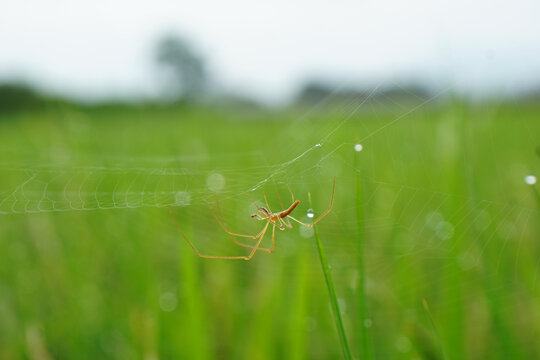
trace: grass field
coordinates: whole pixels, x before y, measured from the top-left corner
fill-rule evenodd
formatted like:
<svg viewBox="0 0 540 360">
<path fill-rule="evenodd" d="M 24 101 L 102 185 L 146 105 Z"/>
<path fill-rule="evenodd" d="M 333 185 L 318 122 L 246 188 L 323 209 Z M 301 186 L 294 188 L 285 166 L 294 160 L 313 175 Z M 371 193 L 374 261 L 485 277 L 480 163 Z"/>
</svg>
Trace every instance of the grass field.
<svg viewBox="0 0 540 360">
<path fill-rule="evenodd" d="M 217 197 L 228 226 L 242 234 L 256 234 L 264 224 L 249 217 L 254 210 L 246 191 L 262 206 L 264 190 L 274 211 L 281 210 L 276 185 L 287 208 L 291 202 L 286 183 L 301 202 L 292 215 L 308 222 L 307 211 L 312 206 L 316 216 L 328 208 L 334 175 L 336 179 L 335 204 L 330 214 L 316 225 L 327 257 L 347 338 L 353 358 L 400 359 L 531 359 L 540 357 L 540 290 L 538 273 L 540 256 L 540 206 L 533 189 L 522 181 L 529 172 L 540 176 L 540 158 L 535 152 L 540 143 L 540 104 L 486 103 L 472 105 L 457 100 L 423 106 L 402 117 L 415 106 L 365 106 L 352 116 L 350 107 L 313 111 L 305 116 L 298 110 L 275 112 L 227 109 L 124 107 L 96 108 L 58 107 L 0 117 L 0 359 L 133 359 L 324 359 L 344 357 L 319 257 L 316 239 L 311 232 L 298 228 L 276 232 L 275 253 L 257 252 L 251 261 L 200 259 L 179 235 L 169 214 L 168 204 L 183 231 L 204 254 L 243 255 L 248 250 L 236 246 L 211 214 Z M 356 143 L 363 144 L 360 152 L 353 151 Z M 269 247 L 270 230 L 263 243 Z"/>
</svg>

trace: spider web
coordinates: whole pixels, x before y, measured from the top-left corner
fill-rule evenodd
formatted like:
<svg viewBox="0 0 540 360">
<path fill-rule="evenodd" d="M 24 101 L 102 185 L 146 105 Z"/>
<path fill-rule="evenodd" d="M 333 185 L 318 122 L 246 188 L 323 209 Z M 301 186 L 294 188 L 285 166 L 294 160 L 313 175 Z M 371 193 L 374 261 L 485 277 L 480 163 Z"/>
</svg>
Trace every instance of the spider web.
<svg viewBox="0 0 540 360">
<path fill-rule="evenodd" d="M 366 242 L 365 253 L 368 296 L 376 301 L 395 301 L 405 310 L 411 306 L 403 296 L 411 289 L 428 295 L 435 284 L 451 282 L 451 273 L 459 273 L 464 288 L 472 290 L 480 283 L 487 293 L 516 294 L 518 278 L 528 266 L 538 269 L 538 215 L 529 190 L 521 179 L 535 166 L 533 160 L 521 158 L 534 144 L 534 126 L 524 121 L 515 125 L 512 133 L 504 134 L 508 144 L 498 142 L 500 135 L 490 129 L 497 112 L 486 108 L 474 109 L 467 115 L 462 107 L 449 105 L 451 89 L 445 89 L 430 97 L 402 102 L 392 98 L 377 96 L 385 84 L 381 84 L 365 95 L 332 102 L 341 93 L 339 89 L 305 114 L 277 123 L 274 131 L 263 138 L 241 140 L 254 144 L 233 153 L 224 148 L 212 150 L 199 144 L 193 145 L 203 153 L 143 157 L 121 155 L 107 158 L 114 166 L 44 162 L 37 166 L 23 160 L 1 164 L 0 215 L 91 210 L 162 208 L 171 207 L 178 216 L 180 226 L 186 226 L 197 247 L 205 253 L 225 254 L 231 251 L 230 243 L 219 241 L 226 238 L 209 209 L 219 199 L 223 217 L 230 226 L 246 234 L 256 234 L 261 228 L 248 217 L 255 209 L 248 195 L 259 205 L 264 204 L 266 194 L 273 212 L 290 205 L 289 186 L 301 204 L 295 214 L 302 221 L 311 222 L 308 209 L 314 209 L 315 217 L 328 207 L 334 176 L 337 184 L 334 209 L 320 226 L 333 268 L 342 275 L 336 281 L 344 293 L 355 290 L 358 222 L 354 215 L 359 201 L 364 210 L 361 228 Z M 315 251 L 311 230 L 296 225 L 294 231 L 277 234 L 276 257 L 287 260 L 295 256 L 301 247 Z M 538 297 L 538 270 L 523 285 L 528 296 Z M 398 336 L 394 351 L 409 352 L 413 335 Z M 464 303 L 472 303 L 479 298 L 475 291 L 460 295 Z M 315 267 L 304 267 L 300 276 L 318 276 L 320 270 Z M 518 318 L 513 325 L 534 328 L 533 319 Z M 299 271 L 297 262 L 283 261 L 283 271 Z M 358 201 L 354 189 L 358 178 L 362 180 L 363 198 Z M 487 150 L 475 145 L 474 138 L 486 136 Z M 509 272 L 506 282 L 492 281 L 501 272 Z M 406 278 L 394 273 L 397 268 L 415 275 Z M 479 114 L 474 126 L 459 120 L 466 116 L 470 120 Z M 435 301 L 444 303 L 445 293 L 434 293 Z M 341 304 L 345 310 L 352 305 L 345 294 Z M 519 302 L 507 305 L 506 311 L 514 311 L 520 306 Z M 168 236 L 175 241 L 174 227 L 170 226 Z M 233 132 L 245 124 L 232 124 Z M 422 266 L 433 268 L 430 272 L 421 271 Z M 164 221 L 171 220 L 163 210 Z"/>
<path fill-rule="evenodd" d="M 3 181 L 0 193 L 0 214 L 64 211 L 151 207 L 184 206 L 200 201 L 217 192 L 233 195 L 241 192 L 254 191 L 277 179 L 290 179 L 291 175 L 283 176 L 292 168 L 299 169 L 296 176 L 307 177 L 321 167 L 321 163 L 342 149 L 356 143 L 335 143 L 332 136 L 361 111 L 378 89 L 378 85 L 363 99 L 354 98 L 347 103 L 337 105 L 332 111 L 338 121 L 321 128 L 317 134 L 310 133 L 308 138 L 320 139 L 306 148 L 304 143 L 296 141 L 296 136 L 275 135 L 279 142 L 279 157 L 288 159 L 284 162 L 250 168 L 216 168 L 208 170 L 200 169 L 199 164 L 189 156 L 138 158 L 132 157 L 118 159 L 124 166 L 101 166 L 75 165 L 68 163 L 42 163 L 38 165 L 24 166 L 27 160 L 6 162 L 0 165 Z M 363 136 L 359 141 L 365 141 L 446 93 L 447 89 L 403 112 Z M 309 116 L 340 92 L 336 91 L 293 122 L 284 130 L 282 134 L 302 134 L 309 125 Z M 247 153 L 223 153 L 211 155 L 215 158 L 239 158 Z M 197 166 L 182 168 L 176 166 L 178 162 L 195 162 Z M 201 177 L 207 180 L 200 186 L 193 186 L 193 180 Z M 269 162 L 266 154 L 254 152 L 263 162 Z M 143 163 L 147 166 L 131 167 L 130 163 Z M 227 189 L 219 185 L 226 182 Z"/>
<path fill-rule="evenodd" d="M 0 192 L 0 214 L 12 214 L 92 210 L 185 207 L 192 213 L 191 219 L 204 225 L 213 220 L 208 208 L 219 197 L 221 202 L 231 201 L 240 202 L 244 208 L 240 214 L 223 205 L 224 217 L 245 217 L 256 210 L 246 194 L 250 194 L 260 204 L 264 203 L 263 194 L 267 193 L 274 210 L 288 205 L 289 197 L 286 185 L 297 191 L 304 204 L 307 200 L 306 194 L 316 188 L 324 192 L 317 193 L 319 209 L 325 209 L 321 198 L 329 198 L 333 176 L 337 178 L 337 202 L 342 191 L 352 191 L 357 173 L 362 173 L 367 195 L 363 202 L 366 209 L 373 208 L 365 219 L 364 229 L 370 237 L 385 237 L 390 232 L 398 232 L 409 239 L 395 244 L 399 249 L 419 237 L 427 236 L 430 240 L 418 248 L 418 244 L 409 244 L 408 252 L 400 252 L 399 258 L 435 247 L 443 247 L 444 241 L 452 238 L 457 225 L 467 223 L 460 236 L 468 238 L 467 232 L 486 231 L 516 234 L 517 223 L 527 223 L 535 210 L 528 201 L 529 195 L 523 185 L 519 200 L 512 197 L 507 202 L 491 201 L 489 197 L 469 197 L 446 186 L 444 177 L 450 173 L 425 171 L 434 163 L 424 155 L 425 144 L 414 142 L 422 137 L 416 133 L 430 117 L 442 117 L 437 112 L 438 105 L 447 101 L 452 89 L 446 88 L 425 99 L 411 93 L 417 100 L 400 103 L 397 99 L 376 95 L 388 84 L 380 83 L 365 95 L 333 101 L 346 86 L 339 88 L 306 112 L 283 125 L 261 148 L 233 153 L 221 150 L 208 156 L 222 166 L 210 166 L 198 154 L 142 157 L 120 156 L 112 161 L 123 166 L 101 166 L 75 165 L 65 162 L 24 166 L 26 160 L 2 163 L 0 169 L 3 180 Z M 458 161 L 456 118 L 446 118 L 433 128 L 437 144 L 427 144 L 431 150 L 440 151 L 437 161 Z M 330 225 L 339 225 L 353 233 L 357 222 L 341 212 L 354 212 L 355 204 L 335 210 L 326 222 Z M 471 266 L 483 255 L 481 250 L 475 254 L 461 250 L 460 262 Z M 249 167 L 228 165 L 246 157 L 255 158 L 256 165 Z M 383 168 L 377 164 L 379 156 L 392 163 Z M 345 249 L 354 245 L 333 243 L 328 246 Z M 463 205 L 450 207 L 451 214 L 444 210 L 448 203 L 458 203 Z M 531 236 L 529 227 L 525 226 L 523 237 Z M 495 167 L 495 178 L 499 178 L 500 167 Z M 359 165 L 353 161 L 354 155 L 361 158 Z M 404 128 L 409 138 L 400 136 Z M 452 249 L 445 249 L 446 257 Z M 190 164 L 183 168 L 177 164 Z M 303 219 L 309 221 L 304 212 Z M 523 177 L 516 176 L 517 182 Z"/>
</svg>

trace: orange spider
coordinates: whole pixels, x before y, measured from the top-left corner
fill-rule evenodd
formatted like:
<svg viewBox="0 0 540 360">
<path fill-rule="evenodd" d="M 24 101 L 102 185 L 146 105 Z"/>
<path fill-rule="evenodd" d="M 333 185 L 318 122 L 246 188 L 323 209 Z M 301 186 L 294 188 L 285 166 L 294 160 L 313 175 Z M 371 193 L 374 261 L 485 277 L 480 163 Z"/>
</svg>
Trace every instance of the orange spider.
<svg viewBox="0 0 540 360">
<path fill-rule="evenodd" d="M 335 177 L 334 179 L 331 200 L 329 208 L 311 224 L 304 223 L 291 216 L 290 213 L 297 207 L 300 202 L 299 200 L 295 200 L 292 191 L 288 185 L 287 186 L 292 198 L 292 203 L 289 208 L 279 212 L 274 213 L 271 211 L 265 193 L 264 196 L 267 208 L 257 206 L 255 202 L 250 198 L 259 212 L 250 216 L 254 219 L 267 221 L 264 227 L 257 235 L 248 235 L 235 233 L 229 230 L 225 222 L 219 206 L 219 202 L 216 198 L 216 203 L 219 215 L 222 219 L 221 221 L 212 207 L 211 210 L 214 216 L 223 229 L 231 236 L 236 244 L 240 246 L 253 249 L 247 256 L 218 256 L 201 254 L 188 239 L 181 230 L 174 217 L 170 205 L 169 209 L 171 216 L 179 232 L 193 250 L 199 257 L 221 259 L 239 259 L 250 260 L 257 250 L 264 251 L 272 253 L 274 249 L 274 240 L 276 227 L 284 231 L 286 228 L 293 229 L 289 219 L 291 219 L 306 227 L 312 227 L 331 211 L 333 204 L 335 189 Z M 260 245 L 269 225 L 273 225 L 272 230 L 272 237 L 271 248 L 262 248 Z M 243 244 L 235 240 L 235 236 L 255 239 L 257 242 L 255 246 Z M 284 207 L 280 196 L 278 191 L 278 196 L 282 207 Z"/>
</svg>

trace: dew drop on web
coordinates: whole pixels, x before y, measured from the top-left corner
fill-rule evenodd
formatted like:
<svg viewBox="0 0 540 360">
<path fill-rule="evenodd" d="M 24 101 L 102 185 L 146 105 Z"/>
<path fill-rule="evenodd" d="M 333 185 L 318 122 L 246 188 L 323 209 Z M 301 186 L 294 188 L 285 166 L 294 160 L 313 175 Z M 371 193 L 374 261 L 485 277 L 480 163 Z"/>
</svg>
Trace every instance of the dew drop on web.
<svg viewBox="0 0 540 360">
<path fill-rule="evenodd" d="M 536 180 L 536 176 L 532 175 L 529 175 L 525 176 L 524 180 L 527 185 L 532 185 L 536 184 L 537 178 Z"/>
<path fill-rule="evenodd" d="M 189 192 L 185 191 L 179 191 L 175 193 L 175 205 L 180 206 L 187 206 L 191 204 L 191 196 Z"/>
<path fill-rule="evenodd" d="M 354 149 L 357 153 L 358 152 L 362 151 L 363 147 L 362 144 L 358 144 L 360 143 L 354 145 Z"/>
<path fill-rule="evenodd" d="M 310 238 L 313 236 L 314 232 L 314 231 L 313 227 L 309 227 L 302 226 L 298 227 L 300 234 L 303 238 Z"/>
<path fill-rule="evenodd" d="M 306 214 L 308 218 L 312 218 L 314 217 L 314 213 L 313 209 L 308 209 L 307 212 L 307 214 Z"/>
<path fill-rule="evenodd" d="M 206 181 L 208 188 L 213 192 L 220 192 L 225 186 L 226 182 L 225 178 L 222 174 L 218 173 L 212 173 L 207 176 Z"/>
</svg>

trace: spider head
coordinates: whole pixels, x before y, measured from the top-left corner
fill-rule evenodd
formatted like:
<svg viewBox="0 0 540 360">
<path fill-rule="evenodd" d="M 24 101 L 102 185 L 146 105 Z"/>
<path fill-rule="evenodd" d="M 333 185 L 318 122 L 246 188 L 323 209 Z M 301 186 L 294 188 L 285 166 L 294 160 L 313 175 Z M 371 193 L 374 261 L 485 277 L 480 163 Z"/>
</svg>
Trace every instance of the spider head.
<svg viewBox="0 0 540 360">
<path fill-rule="evenodd" d="M 263 208 L 258 208 L 259 213 L 255 213 L 250 215 L 251 217 L 256 219 L 259 220 L 265 220 L 270 217 L 270 213 L 266 208 L 262 207 Z"/>
<path fill-rule="evenodd" d="M 253 218 L 255 218 L 258 220 L 265 220 L 271 217 L 271 214 L 266 208 L 262 207 L 261 208 L 257 208 L 257 210 L 260 212 L 249 215 Z"/>
</svg>

